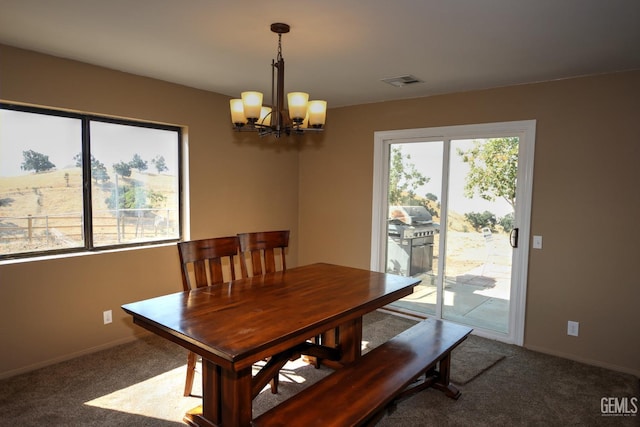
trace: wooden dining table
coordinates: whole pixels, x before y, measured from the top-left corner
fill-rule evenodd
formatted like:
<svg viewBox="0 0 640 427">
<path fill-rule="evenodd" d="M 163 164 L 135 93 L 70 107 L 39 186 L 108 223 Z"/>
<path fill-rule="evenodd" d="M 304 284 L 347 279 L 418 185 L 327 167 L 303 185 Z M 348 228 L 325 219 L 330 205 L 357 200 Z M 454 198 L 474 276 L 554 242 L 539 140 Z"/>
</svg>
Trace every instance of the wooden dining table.
<svg viewBox="0 0 640 427">
<path fill-rule="evenodd" d="M 362 316 L 410 294 L 418 283 L 418 279 L 323 263 L 319 263 L 289 269 L 284 271 L 158 297 L 123 305 L 124 311 L 131 315 L 135 324 L 178 344 L 202 356 L 203 362 L 203 394 L 201 407 L 186 414 L 184 421 L 193 426 L 251 426 L 253 399 L 286 361 L 297 353 L 308 353 L 328 359 L 336 366 L 354 361 L 361 356 Z M 319 336 L 331 330 L 337 331 L 327 345 L 311 344 L 309 338 Z M 270 360 L 260 374 L 252 375 L 253 363 L 266 359 Z"/>
</svg>

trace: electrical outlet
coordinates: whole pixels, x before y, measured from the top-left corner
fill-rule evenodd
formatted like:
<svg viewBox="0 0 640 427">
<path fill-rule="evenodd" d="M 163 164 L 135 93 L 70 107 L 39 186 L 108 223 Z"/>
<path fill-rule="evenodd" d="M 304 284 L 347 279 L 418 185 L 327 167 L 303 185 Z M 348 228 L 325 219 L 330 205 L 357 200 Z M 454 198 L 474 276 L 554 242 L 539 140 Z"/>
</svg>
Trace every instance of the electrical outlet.
<svg viewBox="0 0 640 427">
<path fill-rule="evenodd" d="M 579 322 L 573 321 L 568 321 L 567 328 L 567 334 L 570 336 L 576 336 L 576 338 L 579 334 Z"/>
<path fill-rule="evenodd" d="M 108 310 L 103 312 L 103 321 L 105 325 L 108 324 L 112 323 L 112 310 Z"/>
<path fill-rule="evenodd" d="M 542 249 L 542 236 L 536 235 L 534 235 L 533 238 L 533 248 L 536 249 Z"/>
</svg>

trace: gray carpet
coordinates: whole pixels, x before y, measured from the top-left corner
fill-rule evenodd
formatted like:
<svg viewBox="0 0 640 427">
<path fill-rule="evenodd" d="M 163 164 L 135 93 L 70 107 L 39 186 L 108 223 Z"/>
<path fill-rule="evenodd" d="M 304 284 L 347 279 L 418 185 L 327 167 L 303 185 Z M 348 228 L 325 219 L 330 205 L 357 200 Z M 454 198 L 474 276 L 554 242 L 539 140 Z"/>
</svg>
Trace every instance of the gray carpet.
<svg viewBox="0 0 640 427">
<path fill-rule="evenodd" d="M 397 410 L 380 421 L 379 427 L 389 426 L 548 425 L 640 425 L 640 415 L 623 417 L 602 417 L 600 406 L 602 397 L 640 397 L 639 382 L 635 377 L 525 350 L 521 348 L 472 336 L 452 354 L 452 380 L 464 394 L 455 402 L 432 388 L 417 394 L 399 404 Z M 0 381 L 0 426 L 179 426 L 184 412 L 200 403 L 199 397 L 182 397 L 186 351 L 169 341 L 150 335 L 137 341 L 15 377 Z M 288 364 L 281 373 L 280 392 L 276 396 L 265 390 L 254 400 L 254 415 L 258 414 L 332 372 L 326 368 L 316 369 L 297 360 Z M 410 320 L 378 313 L 371 313 L 365 317 L 363 336 L 364 352 L 376 346 L 414 323 Z M 200 394 L 200 388 L 197 383 L 193 394 Z"/>
</svg>

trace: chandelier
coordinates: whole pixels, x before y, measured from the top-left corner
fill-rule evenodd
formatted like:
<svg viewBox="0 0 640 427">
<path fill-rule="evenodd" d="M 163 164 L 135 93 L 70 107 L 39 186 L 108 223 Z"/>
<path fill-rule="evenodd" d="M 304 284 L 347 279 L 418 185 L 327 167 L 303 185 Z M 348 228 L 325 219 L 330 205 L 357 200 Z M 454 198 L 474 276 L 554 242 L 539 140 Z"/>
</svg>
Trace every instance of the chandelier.
<svg viewBox="0 0 640 427">
<path fill-rule="evenodd" d="M 283 135 L 298 134 L 313 131 L 322 131 L 326 117 L 326 101 L 318 100 L 309 101 L 309 94 L 302 92 L 291 92 L 287 94 L 288 110 L 284 107 L 284 60 L 282 56 L 281 41 L 282 34 L 290 32 L 290 26 L 283 23 L 272 23 L 271 31 L 278 34 L 278 43 L 277 58 L 272 61 L 272 71 L 271 106 L 262 106 L 263 93 L 255 91 L 241 92 L 241 99 L 230 99 L 231 117 L 234 129 L 238 131 L 249 131 L 258 132 L 260 136 L 272 135 L 278 138 Z"/>
</svg>

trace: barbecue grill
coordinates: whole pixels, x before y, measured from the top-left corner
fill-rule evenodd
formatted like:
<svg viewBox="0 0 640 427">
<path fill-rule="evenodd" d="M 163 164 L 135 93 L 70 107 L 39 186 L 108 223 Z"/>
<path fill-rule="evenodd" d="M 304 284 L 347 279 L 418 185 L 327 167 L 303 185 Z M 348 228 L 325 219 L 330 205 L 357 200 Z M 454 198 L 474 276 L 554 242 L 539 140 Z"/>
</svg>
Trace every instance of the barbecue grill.
<svg viewBox="0 0 640 427">
<path fill-rule="evenodd" d="M 432 216 L 424 206 L 390 206 L 389 210 L 388 229 L 387 272 L 408 276 L 413 276 L 431 271 L 433 267 L 433 251 L 434 235 L 439 233 L 439 224 L 433 223 Z"/>
</svg>

